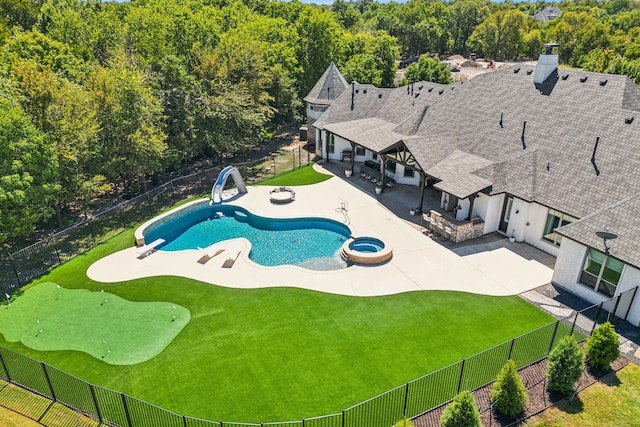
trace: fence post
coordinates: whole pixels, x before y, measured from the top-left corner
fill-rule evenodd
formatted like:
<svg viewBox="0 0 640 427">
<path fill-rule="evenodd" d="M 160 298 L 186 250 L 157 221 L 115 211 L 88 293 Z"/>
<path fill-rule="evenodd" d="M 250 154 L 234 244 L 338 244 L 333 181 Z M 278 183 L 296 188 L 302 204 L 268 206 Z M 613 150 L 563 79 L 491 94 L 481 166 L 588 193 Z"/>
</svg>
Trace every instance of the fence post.
<svg viewBox="0 0 640 427">
<path fill-rule="evenodd" d="M 17 269 L 14 262 L 13 255 L 11 254 L 9 254 L 9 258 L 12 268 L 17 280 L 18 286 L 19 287 L 23 286 L 22 285 L 20 278 L 18 274 Z"/>
<path fill-rule="evenodd" d="M 638 291 L 638 286 L 636 286 L 633 291 L 633 295 L 630 302 L 625 315 L 624 320 L 627 320 L 628 315 L 633 304 L 636 295 L 637 289 Z"/>
<path fill-rule="evenodd" d="M 559 319 L 556 323 L 552 337 L 550 343 L 547 353 L 547 355 L 551 352 L 555 339 L 560 321 Z"/>
<path fill-rule="evenodd" d="M 96 235 L 95 231 L 92 225 L 92 223 L 95 219 L 95 217 L 92 218 L 94 219 L 86 219 L 87 225 L 89 229 L 89 232 L 93 241 L 94 246 L 97 246 L 97 242 Z"/>
<path fill-rule="evenodd" d="M 406 418 L 407 408 L 408 404 L 409 386 L 409 382 L 407 382 L 405 388 L 405 395 L 403 409 L 403 417 Z"/>
<path fill-rule="evenodd" d="M 295 170 L 295 149 L 296 148 L 292 149 L 292 162 L 293 160 L 292 167 L 292 171 Z"/>
<path fill-rule="evenodd" d="M 175 190 L 173 184 L 173 180 L 172 180 L 169 182 L 171 190 L 171 195 L 173 204 L 177 203 L 176 202 L 175 197 Z"/>
<path fill-rule="evenodd" d="M 580 315 L 580 312 L 576 311 L 576 312 L 573 323 L 572 324 L 571 333 L 570 331 L 570 336 L 574 336 L 573 335 L 575 328 L 576 323 L 579 315 Z"/>
<path fill-rule="evenodd" d="M 58 260 L 59 265 L 63 263 L 62 262 L 60 256 L 59 251 L 57 247 L 57 242 L 54 242 L 54 239 L 52 239 L 53 244 L 53 248 L 55 253 Z"/>
<path fill-rule="evenodd" d="M 126 400 L 126 395 L 123 393 L 121 393 L 121 398 L 127 421 L 129 427 L 133 427 L 130 414 Z"/>
<path fill-rule="evenodd" d="M 510 360 L 512 358 L 512 354 L 515 342 L 515 338 L 514 337 L 511 341 L 509 353 L 507 360 Z"/>
<path fill-rule="evenodd" d="M 302 166 L 301 159 L 301 146 L 299 146 L 298 149 L 298 154 L 299 164 L 299 168 L 303 167 Z"/>
<path fill-rule="evenodd" d="M 96 394 L 95 395 L 94 385 L 89 383 L 89 387 L 90 391 L 96 410 L 97 415 L 100 423 L 102 424 L 103 420 L 99 405 Z"/>
<path fill-rule="evenodd" d="M 150 195 L 149 193 L 145 193 L 147 197 L 148 207 L 149 212 L 150 216 L 153 216 L 154 214 L 152 208 L 152 204 L 151 200 Z"/>
<path fill-rule="evenodd" d="M 0 361 L 2 365 L 7 376 L 7 380 L 10 382 L 12 382 L 9 371 L 2 356 L 2 352 L 0 352 Z"/>
<path fill-rule="evenodd" d="M 596 315 L 594 319 L 594 322 L 590 332 L 591 335 L 597 324 L 598 319 L 601 312 L 602 306 L 603 306 L 603 302 L 601 302 L 598 307 L 598 309 Z"/>
<path fill-rule="evenodd" d="M 345 427 L 345 410 L 343 410 L 342 413 L 342 427 Z"/>
<path fill-rule="evenodd" d="M 623 294 L 619 294 L 618 297 L 618 298 L 614 306 L 613 311 L 611 314 L 613 316 L 615 316 L 617 311 L 618 306 L 620 302 L 622 295 Z"/>
<path fill-rule="evenodd" d="M 43 370 L 44 375 L 52 396 L 54 402 L 58 401 L 57 400 L 51 381 L 46 368 L 46 364 L 43 362 L 41 362 L 41 366 Z"/>
<path fill-rule="evenodd" d="M 465 366 L 466 358 L 462 360 L 462 364 L 461 369 L 458 386 L 457 389 L 457 393 L 460 393 L 463 379 L 464 370 Z"/>
</svg>

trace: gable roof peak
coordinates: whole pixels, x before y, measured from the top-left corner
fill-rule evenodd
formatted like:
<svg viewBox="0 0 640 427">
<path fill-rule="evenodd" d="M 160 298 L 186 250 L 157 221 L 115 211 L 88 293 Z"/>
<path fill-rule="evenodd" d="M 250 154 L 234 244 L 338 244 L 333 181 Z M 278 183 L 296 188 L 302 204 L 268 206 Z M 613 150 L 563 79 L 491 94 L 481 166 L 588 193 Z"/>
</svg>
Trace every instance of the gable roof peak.
<svg viewBox="0 0 640 427">
<path fill-rule="evenodd" d="M 332 61 L 306 97 L 303 100 L 307 102 L 317 104 L 331 105 L 335 99 L 339 97 L 349 85 L 333 61 Z"/>
</svg>

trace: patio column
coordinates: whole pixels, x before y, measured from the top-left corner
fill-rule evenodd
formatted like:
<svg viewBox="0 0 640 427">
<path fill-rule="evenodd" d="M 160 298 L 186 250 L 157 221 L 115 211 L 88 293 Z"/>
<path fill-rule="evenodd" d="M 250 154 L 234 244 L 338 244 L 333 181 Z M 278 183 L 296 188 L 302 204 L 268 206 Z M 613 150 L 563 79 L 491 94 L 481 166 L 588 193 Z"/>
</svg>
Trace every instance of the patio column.
<svg viewBox="0 0 640 427">
<path fill-rule="evenodd" d="M 471 220 L 475 198 L 477 197 L 477 194 L 474 194 L 469 196 L 470 202 L 468 213 L 466 220 L 469 221 Z"/>
<path fill-rule="evenodd" d="M 420 203 L 418 207 L 419 210 L 421 214 L 422 213 L 422 209 L 426 184 L 426 177 L 424 173 L 420 172 L 420 186 L 421 190 L 420 199 Z"/>
<path fill-rule="evenodd" d="M 380 154 L 381 162 L 381 180 L 380 185 L 384 191 L 385 180 L 385 176 L 386 162 L 387 160 L 385 156 L 381 155 Z"/>
<path fill-rule="evenodd" d="M 356 145 L 354 142 L 350 141 L 351 146 L 352 150 L 351 157 L 351 165 L 350 167 L 352 171 L 354 171 L 355 161 L 355 157 Z"/>
</svg>

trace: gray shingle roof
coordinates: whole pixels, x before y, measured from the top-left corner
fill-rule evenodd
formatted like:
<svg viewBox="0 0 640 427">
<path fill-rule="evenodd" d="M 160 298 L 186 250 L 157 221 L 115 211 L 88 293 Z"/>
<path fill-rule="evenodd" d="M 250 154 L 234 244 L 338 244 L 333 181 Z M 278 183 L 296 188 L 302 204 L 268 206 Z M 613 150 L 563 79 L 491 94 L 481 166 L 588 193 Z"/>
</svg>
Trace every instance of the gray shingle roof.
<svg viewBox="0 0 640 427">
<path fill-rule="evenodd" d="M 560 9 L 554 6 L 548 6 L 541 11 L 532 16 L 540 22 L 548 22 L 560 16 L 562 12 L 561 13 Z"/>
<path fill-rule="evenodd" d="M 342 93 L 349 85 L 343 76 L 332 61 L 327 69 L 309 93 L 304 99 L 304 101 L 314 104 L 331 105 L 332 102 L 339 97 Z"/>
<path fill-rule="evenodd" d="M 356 141 L 362 146 L 379 151 L 400 141 L 404 142 L 423 171 L 428 171 L 457 150 L 491 162 L 472 174 L 492 183 L 493 194 L 505 192 L 528 201 L 534 201 L 579 218 L 611 206 L 615 201 L 623 199 L 640 184 L 640 89 L 625 76 L 560 69 L 555 72 L 540 86 L 533 83 L 534 65 L 518 65 L 509 68 L 481 75 L 460 85 L 439 85 L 425 82 L 415 83 L 412 88 L 379 89 L 369 85 L 354 84 L 353 108 L 350 87 L 315 123 L 320 128 L 331 125 L 332 132 Z M 599 141 L 595 156 L 595 167 L 591 160 L 597 137 Z M 349 121 L 353 121 L 354 130 L 350 131 Z M 378 119 L 369 122 L 363 119 Z"/>
<path fill-rule="evenodd" d="M 473 174 L 474 171 L 481 169 L 491 164 L 491 161 L 479 157 L 459 150 L 455 150 L 444 159 L 425 171 L 428 175 L 443 180 L 435 185 L 436 188 L 451 194 L 459 198 L 463 199 L 492 185 L 492 181 Z"/>
<path fill-rule="evenodd" d="M 619 235 L 616 239 L 608 240 L 606 245 L 610 247 L 610 255 L 640 269 L 640 202 L 640 191 L 606 208 L 585 217 L 573 223 L 557 229 L 558 233 L 566 237 L 604 252 L 603 240 L 596 235 L 596 231 L 608 230 Z"/>
</svg>

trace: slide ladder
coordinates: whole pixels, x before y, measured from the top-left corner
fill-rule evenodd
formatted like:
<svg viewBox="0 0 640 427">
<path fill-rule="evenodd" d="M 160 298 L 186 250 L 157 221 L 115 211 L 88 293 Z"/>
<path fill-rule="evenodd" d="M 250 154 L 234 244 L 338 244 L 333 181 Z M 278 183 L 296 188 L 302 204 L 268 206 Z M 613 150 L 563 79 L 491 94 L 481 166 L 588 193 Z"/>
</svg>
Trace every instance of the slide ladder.
<svg viewBox="0 0 640 427">
<path fill-rule="evenodd" d="M 239 193 L 247 193 L 247 189 L 245 184 L 237 167 L 231 166 L 227 166 L 221 171 L 212 188 L 211 195 L 211 199 L 213 204 L 222 204 L 222 192 L 224 188 L 230 175 L 232 177 L 237 188 Z"/>
</svg>

